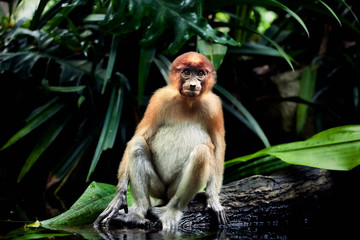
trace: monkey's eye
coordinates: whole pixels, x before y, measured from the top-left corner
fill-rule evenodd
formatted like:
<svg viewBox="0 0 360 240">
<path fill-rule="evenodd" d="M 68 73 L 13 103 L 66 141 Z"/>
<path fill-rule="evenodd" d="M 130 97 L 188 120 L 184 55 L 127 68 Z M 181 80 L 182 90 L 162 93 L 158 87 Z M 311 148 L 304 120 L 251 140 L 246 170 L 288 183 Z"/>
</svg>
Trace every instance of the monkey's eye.
<svg viewBox="0 0 360 240">
<path fill-rule="evenodd" d="M 197 76 L 201 77 L 205 76 L 205 72 L 202 70 L 200 70 L 197 72 Z"/>
<path fill-rule="evenodd" d="M 181 72 L 186 76 L 189 76 L 191 73 L 189 69 L 185 69 Z"/>
</svg>

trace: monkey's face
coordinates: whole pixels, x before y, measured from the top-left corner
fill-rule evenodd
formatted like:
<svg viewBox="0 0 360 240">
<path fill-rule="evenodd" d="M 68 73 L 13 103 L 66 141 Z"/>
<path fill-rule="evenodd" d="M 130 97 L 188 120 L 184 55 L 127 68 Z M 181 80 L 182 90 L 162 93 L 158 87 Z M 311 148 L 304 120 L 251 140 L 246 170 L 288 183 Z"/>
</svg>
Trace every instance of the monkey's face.
<svg viewBox="0 0 360 240">
<path fill-rule="evenodd" d="M 180 88 L 180 92 L 183 96 L 190 97 L 196 97 L 200 95 L 201 94 L 202 86 L 203 82 L 206 80 L 206 76 L 207 74 L 205 70 L 197 68 L 185 68 L 181 71 L 180 75 L 181 81 L 182 84 Z"/>
</svg>

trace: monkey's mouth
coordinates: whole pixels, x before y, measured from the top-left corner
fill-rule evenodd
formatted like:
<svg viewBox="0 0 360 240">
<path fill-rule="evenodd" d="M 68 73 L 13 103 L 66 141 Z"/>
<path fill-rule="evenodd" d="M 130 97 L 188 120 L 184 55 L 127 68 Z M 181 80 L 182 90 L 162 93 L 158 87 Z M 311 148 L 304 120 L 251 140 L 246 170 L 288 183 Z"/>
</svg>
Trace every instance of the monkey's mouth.
<svg viewBox="0 0 360 240">
<path fill-rule="evenodd" d="M 182 95 L 186 96 L 187 97 L 197 97 L 200 93 L 200 91 L 198 90 L 185 89 L 182 91 Z"/>
</svg>

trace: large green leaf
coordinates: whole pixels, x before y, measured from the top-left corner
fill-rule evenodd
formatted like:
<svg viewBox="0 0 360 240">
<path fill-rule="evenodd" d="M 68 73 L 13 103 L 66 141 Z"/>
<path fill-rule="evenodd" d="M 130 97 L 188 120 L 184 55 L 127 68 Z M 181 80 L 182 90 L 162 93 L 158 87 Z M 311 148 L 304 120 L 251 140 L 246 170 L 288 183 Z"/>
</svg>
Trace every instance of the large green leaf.
<svg viewBox="0 0 360 240">
<path fill-rule="evenodd" d="M 48 228 L 57 228 L 63 226 L 72 226 L 84 224 L 93 222 L 100 213 L 106 208 L 107 204 L 111 201 L 115 194 L 116 188 L 114 185 L 92 182 L 86 190 L 76 202 L 72 206 L 69 210 L 53 218 L 47 220 L 41 221 L 41 226 Z"/>
<path fill-rule="evenodd" d="M 216 44 L 210 44 L 205 41 L 201 39 L 198 39 L 197 43 L 197 47 L 200 53 L 206 56 L 213 64 L 216 71 L 217 71 L 221 64 L 226 54 L 227 50 L 227 46 L 225 45 L 214 43 Z"/>
<path fill-rule="evenodd" d="M 72 226 L 76 226 L 80 225 L 94 222 L 100 213 L 106 208 L 110 201 L 114 198 L 116 190 L 116 186 L 109 184 L 94 182 L 92 182 L 78 200 L 73 204 L 69 210 L 57 216 L 50 219 L 41 221 L 41 226 L 51 229 L 60 229 L 63 227 Z M 133 198 L 128 188 L 127 195 L 127 200 L 128 206 L 131 206 L 133 202 Z"/>
<path fill-rule="evenodd" d="M 332 170 L 349 170 L 360 164 L 360 125 L 351 125 L 347 126 L 337 127 L 321 132 L 305 141 L 294 142 L 270 147 L 249 155 L 237 158 L 226 162 L 226 167 L 230 167 L 237 164 L 253 159 L 270 155 L 280 159 L 291 164 L 302 165 Z"/>
</svg>

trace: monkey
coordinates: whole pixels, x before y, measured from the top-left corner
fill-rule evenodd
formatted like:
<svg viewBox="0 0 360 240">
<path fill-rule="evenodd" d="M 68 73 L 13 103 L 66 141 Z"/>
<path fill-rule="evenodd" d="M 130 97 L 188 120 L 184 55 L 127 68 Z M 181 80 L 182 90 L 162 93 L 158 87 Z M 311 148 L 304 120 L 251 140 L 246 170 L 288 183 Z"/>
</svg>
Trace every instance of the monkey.
<svg viewBox="0 0 360 240">
<path fill-rule="evenodd" d="M 207 201 L 207 208 L 212 210 L 215 214 L 219 225 L 230 224 L 225 212 L 219 200 L 219 195 L 222 184 L 223 176 L 225 148 L 225 133 L 222 106 L 220 98 L 211 91 L 215 82 L 216 72 L 211 62 L 202 54 L 195 52 L 188 52 L 177 57 L 170 66 L 168 78 L 170 84 L 157 90 L 150 99 L 143 118 L 138 125 L 132 138 L 127 145 L 118 169 L 118 182 L 115 196 L 104 211 L 98 217 L 94 223 L 95 228 L 104 223 L 107 227 L 112 219 L 116 214 L 123 222 L 142 227 L 150 227 L 153 223 L 147 216 L 155 216 L 161 223 L 162 229 L 166 231 L 175 231 L 187 205 L 202 188 L 206 186 L 205 194 Z M 134 201 L 129 212 L 126 196 L 129 182 Z M 150 198 L 162 199 L 163 204 L 159 206 L 152 206 Z"/>
</svg>

